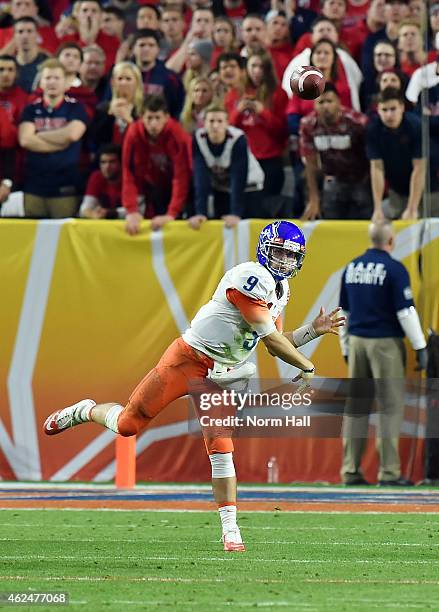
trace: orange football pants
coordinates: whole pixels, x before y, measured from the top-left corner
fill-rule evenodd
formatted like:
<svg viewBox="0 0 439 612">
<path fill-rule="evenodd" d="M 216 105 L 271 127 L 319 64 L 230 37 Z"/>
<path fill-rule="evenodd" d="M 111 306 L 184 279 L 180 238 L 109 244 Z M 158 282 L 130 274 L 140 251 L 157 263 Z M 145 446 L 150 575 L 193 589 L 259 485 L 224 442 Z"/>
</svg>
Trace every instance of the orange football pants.
<svg viewBox="0 0 439 612">
<path fill-rule="evenodd" d="M 119 416 L 118 421 L 118 429 L 121 436 L 130 436 L 138 434 L 146 428 L 152 419 L 174 400 L 187 394 L 189 389 L 189 382 L 195 379 L 204 379 L 213 365 L 212 359 L 192 348 L 180 337 L 173 342 L 167 349 L 156 366 L 146 375 L 133 391 L 126 406 Z M 218 436 L 214 434 L 205 437 L 206 448 L 209 454 L 233 452 L 233 443 L 230 435 L 223 438 L 219 432 Z"/>
</svg>

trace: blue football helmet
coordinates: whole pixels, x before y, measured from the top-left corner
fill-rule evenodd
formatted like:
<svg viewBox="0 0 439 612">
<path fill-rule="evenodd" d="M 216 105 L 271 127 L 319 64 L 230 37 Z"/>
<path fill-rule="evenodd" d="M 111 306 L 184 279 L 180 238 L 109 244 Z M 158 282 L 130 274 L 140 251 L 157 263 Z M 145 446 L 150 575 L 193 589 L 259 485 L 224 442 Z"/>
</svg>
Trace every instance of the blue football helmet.
<svg viewBox="0 0 439 612">
<path fill-rule="evenodd" d="M 267 268 L 277 282 L 295 276 L 302 266 L 305 255 L 305 238 L 303 233 L 298 226 L 288 221 L 276 221 L 266 226 L 261 232 L 257 247 L 257 258 L 260 264 Z"/>
</svg>

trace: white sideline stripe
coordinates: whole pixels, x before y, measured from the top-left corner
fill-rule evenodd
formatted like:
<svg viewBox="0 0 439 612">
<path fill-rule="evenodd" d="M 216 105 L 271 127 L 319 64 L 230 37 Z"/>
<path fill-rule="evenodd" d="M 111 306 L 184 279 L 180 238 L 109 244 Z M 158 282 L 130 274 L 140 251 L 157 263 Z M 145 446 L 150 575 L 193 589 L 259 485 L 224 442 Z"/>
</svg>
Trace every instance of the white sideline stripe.
<svg viewBox="0 0 439 612">
<path fill-rule="evenodd" d="M 89 462 L 100 452 L 115 440 L 115 434 L 109 430 L 105 430 L 95 438 L 84 448 L 79 452 L 69 461 L 60 468 L 50 479 L 52 481 L 65 481 L 72 477 Z M 70 483 L 68 483 L 67 487 L 70 487 Z M 29 485 L 28 486 L 33 487 L 33 485 Z"/>
<path fill-rule="evenodd" d="M 163 242 L 163 231 L 151 232 L 152 263 L 156 277 L 162 289 L 164 295 L 180 333 L 182 333 L 190 326 L 183 308 L 178 294 L 175 288 L 165 262 Z"/>
<path fill-rule="evenodd" d="M 140 577 L 114 576 L 95 576 L 97 577 L 81 576 L 39 576 L 8 575 L 10 576 L 2 576 L 2 580 L 15 580 L 19 581 L 24 580 L 39 580 L 47 582 L 53 581 L 80 582 L 131 582 L 135 583 L 142 582 L 187 583 L 193 584 L 201 583 L 224 583 L 232 581 L 236 582 L 236 576 L 231 576 L 228 578 L 187 578 L 177 577 L 173 578 L 153 576 Z M 285 582 L 277 579 L 252 579 L 246 575 L 245 582 L 260 583 L 264 584 L 271 583 L 281 584 Z M 228 557 L 232 560 L 232 555 Z"/>
<path fill-rule="evenodd" d="M 38 352 L 41 334 L 46 312 L 47 303 L 60 233 L 62 227 L 69 219 L 40 221 L 37 225 L 32 256 L 18 327 L 7 383 L 15 451 L 11 466 L 18 478 L 41 480 L 41 467 L 32 386 L 33 373 Z"/>
<path fill-rule="evenodd" d="M 249 531 L 290 531 L 294 532 L 299 531 L 317 531 L 321 532 L 325 531 L 358 531 L 358 526 L 340 527 L 315 526 L 303 527 L 292 527 L 284 526 L 274 527 L 266 526 L 262 527 L 245 525 L 244 529 L 246 533 Z M 0 523 L 0 527 L 29 528 L 46 528 L 46 524 L 37 522 L 27 523 L 17 523 Z M 122 528 L 122 529 L 143 527 L 142 523 L 124 523 L 118 524 L 112 523 L 111 528 Z M 404 527 L 398 526 L 398 531 L 411 531 L 411 526 L 416 526 L 418 531 L 426 526 L 425 525 L 419 526 L 417 523 L 404 521 Z M 67 525 L 58 525 L 56 530 L 61 530 L 62 528 L 69 529 L 73 527 L 82 527 L 83 523 L 70 523 Z M 178 530 L 193 530 L 193 526 L 189 525 L 180 525 Z M 162 527 L 167 527 L 171 525 L 171 521 L 161 519 Z M 428 528 L 437 525 L 437 519 L 436 521 L 426 522 Z M 427 562 L 439 563 L 439 560 Z M 416 560 L 416 562 L 425 562 L 421 561 Z M 98 529 L 95 525 L 94 529 Z M 411 561 L 406 562 L 411 563 Z"/>
<path fill-rule="evenodd" d="M 302 582 L 311 583 L 318 583 L 351 584 L 413 584 L 411 585 L 420 584 L 439 584 L 439 581 L 435 580 L 427 580 L 405 579 L 398 580 L 396 579 L 390 579 L 386 580 L 373 578 L 367 579 L 322 579 L 304 578 Z"/>
<path fill-rule="evenodd" d="M 232 576 L 225 578 L 193 578 L 148 576 L 142 577 L 112 576 L 97 576 L 93 577 L 85 576 L 54 576 L 8 575 L 2 577 L 3 580 L 32 581 L 36 580 L 47 582 L 55 581 L 76 582 L 121 582 L 136 583 L 140 582 L 187 583 L 193 584 L 202 583 L 225 583 L 233 581 L 236 585 L 237 576 Z M 315 583 L 356 584 L 388 584 L 397 585 L 401 584 L 420 585 L 435 585 L 439 584 L 439 580 L 393 579 L 386 580 L 373 578 L 369 579 L 313 579 L 301 578 L 300 581 L 306 583 Z M 252 578 L 248 575 L 245 575 L 245 583 L 280 584 L 291 584 L 291 577 L 285 580 L 264 578 Z M 228 559 L 241 558 L 229 556 Z"/>
<path fill-rule="evenodd" d="M 191 509 L 190 507 L 183 509 L 177 509 L 163 508 L 159 509 L 143 508 L 136 509 L 110 508 L 75 508 L 47 507 L 41 508 L 29 507 L 20 507 L 0 506 L 0 510 L 13 511 L 14 513 L 23 511 L 28 512 L 82 512 L 86 511 L 97 512 L 137 513 L 154 512 L 167 514 L 178 513 L 193 513 L 197 514 L 204 513 L 211 513 L 215 510 L 205 509 L 207 510 Z M 394 518 L 397 516 L 417 516 L 419 515 L 431 518 L 439 515 L 439 513 L 424 511 L 408 512 L 376 511 L 364 511 L 334 510 L 282 510 L 281 514 L 312 515 L 348 515 L 352 516 L 363 515 L 383 515 Z M 273 516 L 274 510 L 246 510 L 241 514 L 269 514 Z"/>
<path fill-rule="evenodd" d="M 422 543 L 392 542 L 362 542 L 350 541 L 346 542 L 322 541 L 315 542 L 295 540 L 251 540 L 253 545 L 275 544 L 280 547 L 286 545 L 327 547 L 332 546 L 346 546 L 353 547 L 358 546 L 368 548 L 391 547 L 395 548 L 400 547 L 408 548 L 413 547 L 418 549 L 423 548 L 439 547 L 439 543 L 432 543 L 428 542 Z M 139 538 L 125 538 L 123 533 L 120 539 L 105 537 L 105 543 L 120 542 L 138 544 L 146 540 L 150 544 L 185 544 L 189 541 L 186 539 L 175 539 L 173 538 L 171 542 L 166 539 L 152 538 L 146 537 L 145 539 Z M 3 537 L 0 541 L 11 542 L 24 542 L 47 541 L 43 538 L 17 538 Z M 77 538 L 73 537 L 70 541 L 85 543 L 95 542 L 97 538 Z M 219 540 L 206 540 L 211 543 L 215 543 Z M 48 534 L 46 539 L 52 539 L 52 535 Z"/>
<path fill-rule="evenodd" d="M 350 560 L 338 559 L 336 564 L 357 565 L 417 565 L 421 564 L 426 565 L 438 565 L 439 561 L 427 559 L 421 560 L 414 559 L 410 560 L 374 559 L 358 559 Z M 141 554 L 137 555 L 99 555 L 99 560 L 104 561 L 134 561 L 138 560 L 145 561 L 193 561 L 193 556 L 147 556 Z M 295 558 L 287 559 L 257 558 L 253 557 L 250 562 L 253 564 L 257 563 L 264 564 L 268 563 L 279 564 L 297 564 L 301 565 L 324 564 L 334 564 L 334 559 L 309 559 Z M 78 556 L 72 555 L 58 555 L 26 554 L 26 560 L 70 561 L 74 561 L 78 560 Z M 229 562 L 229 558 L 210 556 L 208 557 L 197 557 L 197 561 L 210 562 Z M 1 555 L 2 561 L 23 561 L 23 555 Z M 89 556 L 85 556 L 81 554 L 80 561 L 96 561 L 97 555 Z M 209 540 L 210 544 L 217 541 Z M 139 545 L 143 541 L 139 539 Z"/>
<path fill-rule="evenodd" d="M 237 229 L 237 264 L 245 262 L 254 259 L 254 254 L 253 256 L 249 253 L 250 235 L 250 220 L 243 220 L 238 223 Z"/>
<path fill-rule="evenodd" d="M 226 228 L 224 224 L 222 232 L 223 242 L 224 266 L 224 273 L 230 269 L 235 266 L 235 230 L 232 228 Z"/>
<path fill-rule="evenodd" d="M 189 422 L 186 421 L 162 426 L 150 429 L 143 433 L 136 443 L 136 457 L 154 442 L 175 437 L 182 435 L 188 434 L 189 426 L 196 427 L 199 421 L 193 420 Z M 114 460 L 93 477 L 93 482 L 107 481 L 114 478 L 116 469 L 116 461 Z"/>
</svg>

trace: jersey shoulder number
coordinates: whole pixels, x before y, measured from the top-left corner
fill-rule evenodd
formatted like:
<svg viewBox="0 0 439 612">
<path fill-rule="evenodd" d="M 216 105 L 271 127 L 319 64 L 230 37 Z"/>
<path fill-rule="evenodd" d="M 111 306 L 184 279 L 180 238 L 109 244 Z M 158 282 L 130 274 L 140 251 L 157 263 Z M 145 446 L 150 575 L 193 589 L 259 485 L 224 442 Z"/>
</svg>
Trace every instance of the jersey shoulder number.
<svg viewBox="0 0 439 612">
<path fill-rule="evenodd" d="M 231 271 L 230 279 L 232 286 L 242 293 L 252 298 L 267 301 L 270 295 L 275 289 L 275 281 L 269 272 L 262 266 L 258 263 L 254 262 L 246 262 L 234 267 Z"/>
</svg>

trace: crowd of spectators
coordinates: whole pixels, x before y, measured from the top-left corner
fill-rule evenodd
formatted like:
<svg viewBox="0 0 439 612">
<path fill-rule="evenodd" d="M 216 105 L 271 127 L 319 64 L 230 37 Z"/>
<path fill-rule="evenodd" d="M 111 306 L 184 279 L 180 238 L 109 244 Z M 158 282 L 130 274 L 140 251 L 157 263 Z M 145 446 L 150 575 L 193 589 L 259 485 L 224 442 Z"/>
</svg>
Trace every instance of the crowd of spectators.
<svg viewBox="0 0 439 612">
<path fill-rule="evenodd" d="M 430 193 L 427 214 L 439 217 L 439 0 L 137 0 L 8 0 L 0 2 L 0 203 L 2 216 L 57 218 L 75 216 L 97 219 L 125 218 L 128 233 L 137 234 L 142 218 L 150 219 L 154 230 L 177 218 L 186 218 L 195 230 L 207 218 L 223 218 L 229 228 L 245 217 L 271 218 L 277 216 L 316 219 L 418 218 L 426 184 Z M 315 101 L 304 100 L 292 94 L 290 79 L 296 67 L 314 64 L 326 78 L 325 92 Z M 423 145 L 422 119 L 428 126 L 428 146 Z"/>
</svg>

